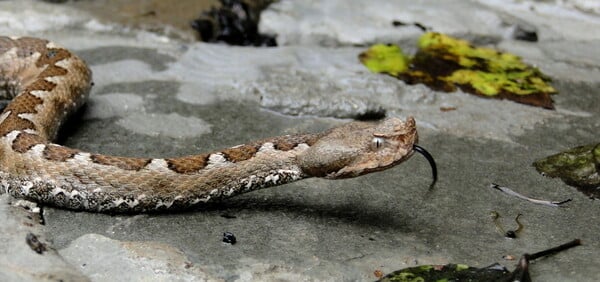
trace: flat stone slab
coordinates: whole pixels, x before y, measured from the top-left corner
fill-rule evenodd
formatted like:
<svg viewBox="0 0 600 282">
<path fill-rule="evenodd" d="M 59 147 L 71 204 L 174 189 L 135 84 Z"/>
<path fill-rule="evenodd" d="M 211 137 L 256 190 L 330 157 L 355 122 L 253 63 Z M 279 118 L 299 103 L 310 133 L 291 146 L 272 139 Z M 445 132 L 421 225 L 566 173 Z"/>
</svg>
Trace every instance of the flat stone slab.
<svg viewBox="0 0 600 282">
<path fill-rule="evenodd" d="M 0 34 L 46 37 L 76 52 L 91 65 L 95 83 L 87 107 L 67 125 L 57 142 L 78 149 L 116 155 L 161 157 L 187 155 L 231 146 L 264 137 L 323 130 L 376 111 L 399 117 L 414 116 L 419 127 L 420 143 L 435 156 L 441 177 L 434 190 L 428 191 L 431 175 L 427 162 L 418 156 L 393 169 L 353 179 L 334 181 L 313 179 L 242 195 L 200 211 L 169 214 L 109 215 L 43 208 L 44 225 L 28 223 L 30 231 L 23 230 L 22 209 L 8 204 L 16 201 L 3 194 L 0 199 L 0 217 L 5 217 L 0 250 L 0 281 L 39 279 L 88 280 L 236 281 L 375 280 L 374 270 L 386 272 L 421 264 L 463 263 L 481 267 L 498 261 L 511 269 L 515 262 L 502 260 L 503 256 L 539 251 L 580 237 L 584 245 L 535 263 L 530 270 L 534 281 L 598 281 L 600 206 L 559 180 L 541 177 L 530 164 L 535 160 L 573 146 L 597 142 L 600 110 L 596 93 L 599 84 L 600 21 L 597 8 L 582 1 L 565 1 L 561 6 L 535 2 L 465 1 L 397 1 L 352 1 L 352 6 L 344 1 L 288 1 L 276 3 L 263 13 L 262 30 L 276 33 L 283 46 L 275 48 L 249 48 L 186 42 L 144 30 L 123 28 L 71 7 L 35 1 L 0 1 Z M 519 55 L 551 76 L 560 94 L 555 96 L 556 112 L 503 101 L 484 99 L 461 93 L 436 93 L 421 85 L 409 86 L 393 78 L 369 73 L 358 61 L 357 55 L 373 42 L 399 43 L 408 49 L 422 32 L 413 26 L 393 27 L 391 21 L 418 22 L 435 30 L 490 44 Z M 487 188 L 492 181 L 532 197 L 553 200 L 574 199 L 564 207 L 553 208 L 531 204 Z M 518 239 L 507 239 L 497 232 L 489 214 L 493 209 L 502 215 L 504 228 L 517 228 L 513 218 L 520 213 L 525 228 Z M 517 23 L 537 27 L 539 43 L 514 41 L 509 32 Z M 24 242 L 29 231 L 37 235 L 51 250 L 40 256 Z M 221 241 L 223 232 L 232 232 L 237 238 L 237 245 L 226 244 Z M 29 267 L 40 259 L 44 267 Z M 455 111 L 441 111 L 442 107 L 455 107 Z"/>
</svg>

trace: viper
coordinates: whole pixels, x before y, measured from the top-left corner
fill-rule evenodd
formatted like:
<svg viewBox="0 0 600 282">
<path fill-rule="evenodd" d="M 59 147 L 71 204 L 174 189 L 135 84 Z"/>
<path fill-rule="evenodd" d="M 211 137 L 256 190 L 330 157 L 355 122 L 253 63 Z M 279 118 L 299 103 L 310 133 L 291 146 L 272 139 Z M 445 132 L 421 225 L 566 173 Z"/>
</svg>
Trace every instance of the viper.
<svg viewBox="0 0 600 282">
<path fill-rule="evenodd" d="M 90 153 L 52 143 L 62 123 L 85 102 L 92 85 L 91 71 L 84 61 L 71 52 L 48 40 L 26 37 L 0 37 L 0 96 L 11 100 L 0 115 L 0 189 L 14 197 L 68 209 L 98 212 L 142 212 L 193 208 L 209 201 L 221 200 L 238 194 L 287 183 L 310 177 L 334 179 L 354 177 L 386 169 L 403 162 L 417 152 L 426 156 L 432 166 L 434 184 L 437 179 L 437 171 L 434 160 L 428 152 L 417 144 L 418 138 L 415 120 L 410 116 L 404 121 L 397 118 L 388 118 L 378 122 L 354 121 L 320 133 L 287 135 L 263 139 L 217 151 L 188 156 L 168 158 L 134 158 Z"/>
</svg>

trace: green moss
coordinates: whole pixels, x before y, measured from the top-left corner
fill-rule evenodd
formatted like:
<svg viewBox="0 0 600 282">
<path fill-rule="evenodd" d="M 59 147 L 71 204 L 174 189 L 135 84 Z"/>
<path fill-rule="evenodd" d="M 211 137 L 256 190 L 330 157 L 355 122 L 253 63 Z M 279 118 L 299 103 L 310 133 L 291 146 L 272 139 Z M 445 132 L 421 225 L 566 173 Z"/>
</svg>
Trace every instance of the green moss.
<svg viewBox="0 0 600 282">
<path fill-rule="evenodd" d="M 449 76 L 440 78 L 443 80 L 452 83 L 465 84 L 469 84 L 480 93 L 487 96 L 493 96 L 499 94 L 499 89 L 498 85 L 502 83 L 502 77 L 494 74 L 479 71 L 467 70 L 459 70 L 454 72 Z"/>
<path fill-rule="evenodd" d="M 436 90 L 449 92 L 455 91 L 457 87 L 466 92 L 489 98 L 511 99 L 517 102 L 552 109 L 553 103 L 549 95 L 557 92 L 549 83 L 549 78 L 542 74 L 537 68 L 527 65 L 516 55 L 495 50 L 491 48 L 473 46 L 467 41 L 454 38 L 442 34 L 429 32 L 420 37 L 418 44 L 419 49 L 413 58 L 407 58 L 397 46 L 385 45 L 374 45 L 358 57 L 369 70 L 379 73 L 385 73 L 399 78 L 410 84 L 422 83 Z"/>
<path fill-rule="evenodd" d="M 465 270 L 469 269 L 469 266 L 464 264 L 457 264 L 456 266 L 456 270 L 459 271 Z"/>
<path fill-rule="evenodd" d="M 381 278 L 378 282 L 388 282 L 392 281 L 403 282 L 432 281 L 442 282 L 453 281 L 493 281 L 497 282 L 504 281 L 517 281 L 515 280 L 529 281 L 529 263 L 530 261 L 572 248 L 581 244 L 581 240 L 577 239 L 565 244 L 544 251 L 531 254 L 524 254 L 520 259 L 516 269 L 511 273 L 502 265 L 495 263 L 483 268 L 470 267 L 464 264 L 426 265 L 411 267 L 395 271 Z M 594 148 L 600 151 L 600 145 Z"/>
<path fill-rule="evenodd" d="M 539 160 L 533 163 L 538 172 L 550 177 L 558 177 L 568 184 L 576 187 L 582 192 L 591 197 L 600 198 L 600 190 L 596 188 L 600 187 L 600 143 L 576 147 L 554 155 Z"/>
<path fill-rule="evenodd" d="M 506 276 L 510 272 L 496 268 L 486 268 L 478 269 L 462 264 L 448 264 L 446 265 L 425 265 L 407 268 L 393 272 L 380 279 L 381 282 L 388 282 L 392 281 L 397 282 L 409 282 L 432 281 L 444 282 L 449 281 L 500 281 L 501 278 Z"/>
<path fill-rule="evenodd" d="M 378 44 L 374 45 L 365 52 L 361 54 L 360 59 L 363 64 L 371 71 L 377 73 L 386 73 L 394 76 L 406 71 L 408 68 L 408 59 L 397 45 L 390 45 Z"/>
</svg>

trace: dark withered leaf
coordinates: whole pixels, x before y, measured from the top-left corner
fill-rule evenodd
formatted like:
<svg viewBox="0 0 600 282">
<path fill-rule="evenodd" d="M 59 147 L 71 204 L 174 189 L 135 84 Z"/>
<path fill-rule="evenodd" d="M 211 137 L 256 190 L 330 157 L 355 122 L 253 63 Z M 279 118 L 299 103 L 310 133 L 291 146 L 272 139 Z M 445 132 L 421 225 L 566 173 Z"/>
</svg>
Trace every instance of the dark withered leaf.
<svg viewBox="0 0 600 282">
<path fill-rule="evenodd" d="M 448 264 L 446 265 L 426 265 L 408 268 L 393 272 L 379 280 L 382 282 L 427 281 L 497 281 L 511 273 L 505 268 L 499 264 L 495 264 L 484 268 L 478 268 L 472 267 L 462 264 Z"/>
<path fill-rule="evenodd" d="M 535 253 L 522 255 L 514 271 L 510 272 L 503 266 L 497 263 L 491 265 L 483 268 L 477 268 L 462 264 L 432 265 L 425 265 L 407 268 L 395 271 L 383 277 L 377 281 L 384 282 L 410 282 L 419 281 L 423 282 L 434 281 L 471 281 L 476 282 L 480 281 L 501 282 L 517 281 L 524 282 L 531 282 L 529 271 L 529 265 L 530 261 L 557 253 L 582 244 L 580 240 L 576 239 L 562 245 Z"/>
<path fill-rule="evenodd" d="M 575 187 L 580 191 L 588 196 L 596 199 L 600 198 L 600 143 L 576 147 L 554 155 L 535 161 L 533 164 L 537 171 L 546 176 L 553 177 L 559 177 L 567 184 Z"/>
</svg>

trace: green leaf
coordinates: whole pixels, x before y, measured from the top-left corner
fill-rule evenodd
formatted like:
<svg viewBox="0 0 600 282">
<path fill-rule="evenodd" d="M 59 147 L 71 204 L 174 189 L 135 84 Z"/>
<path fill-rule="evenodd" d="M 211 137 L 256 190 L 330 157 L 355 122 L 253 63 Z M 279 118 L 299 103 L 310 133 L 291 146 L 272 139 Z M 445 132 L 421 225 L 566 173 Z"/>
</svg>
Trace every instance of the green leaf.
<svg viewBox="0 0 600 282">
<path fill-rule="evenodd" d="M 407 70 L 408 68 L 408 59 L 397 45 L 390 45 L 378 44 L 371 47 L 359 56 L 360 61 L 371 71 L 377 73 L 386 73 L 394 76 Z"/>
<path fill-rule="evenodd" d="M 388 74 L 399 78 L 410 84 L 422 83 L 435 90 L 450 92 L 460 88 L 466 92 L 487 98 L 508 99 L 530 105 L 553 109 L 553 102 L 549 95 L 557 92 L 549 83 L 550 79 L 534 67 L 527 65 L 516 55 L 484 47 L 476 47 L 467 41 L 454 38 L 443 34 L 429 32 L 421 36 L 418 43 L 419 50 L 412 59 L 407 58 L 397 46 L 377 44 L 359 55 L 361 62 L 372 72 Z"/>
</svg>

